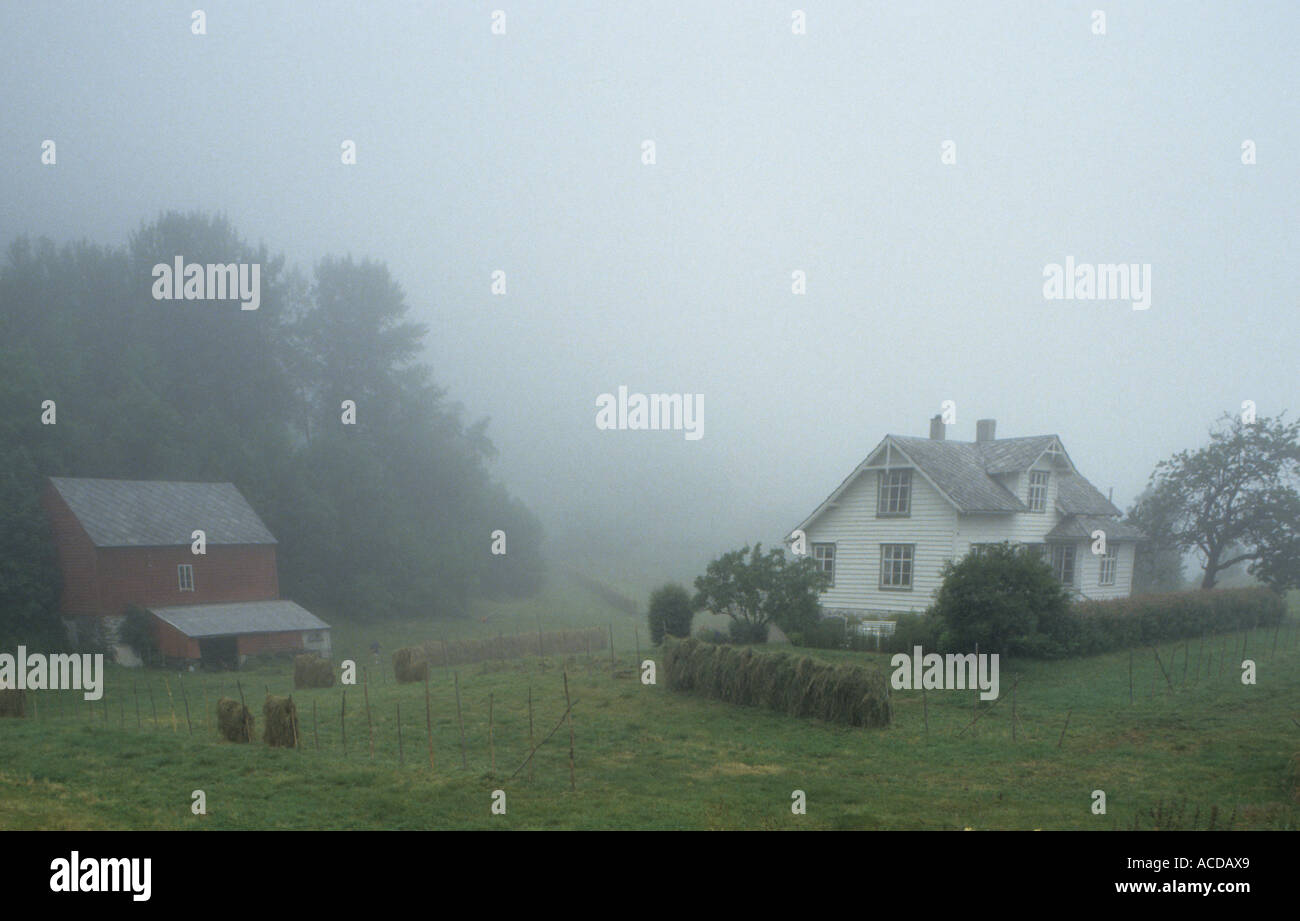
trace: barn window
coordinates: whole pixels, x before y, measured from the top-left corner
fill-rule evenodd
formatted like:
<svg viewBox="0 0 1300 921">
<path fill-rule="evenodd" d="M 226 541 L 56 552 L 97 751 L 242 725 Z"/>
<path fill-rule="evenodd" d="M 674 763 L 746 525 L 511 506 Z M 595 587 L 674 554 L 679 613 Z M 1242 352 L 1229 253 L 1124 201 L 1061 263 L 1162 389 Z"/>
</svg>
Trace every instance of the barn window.
<svg viewBox="0 0 1300 921">
<path fill-rule="evenodd" d="M 1028 502 L 1029 510 L 1033 512 L 1045 512 L 1047 501 L 1047 488 L 1049 476 L 1049 471 L 1030 471 Z"/>
<path fill-rule="evenodd" d="M 911 469 L 898 469 L 880 471 L 879 476 L 878 508 L 877 517 L 909 517 L 910 511 Z"/>
<path fill-rule="evenodd" d="M 1100 574 L 1100 585 L 1114 585 L 1116 581 L 1116 576 L 1118 553 L 1118 548 L 1114 545 L 1109 545 L 1101 559 Z"/>
<path fill-rule="evenodd" d="M 914 544 L 881 544 L 881 566 L 880 589 L 911 590 L 914 554 Z"/>
<path fill-rule="evenodd" d="M 835 545 L 831 543 L 814 543 L 812 546 L 813 556 L 818 568 L 830 577 L 830 585 L 834 586 Z"/>
<path fill-rule="evenodd" d="M 180 564 L 178 567 L 178 582 L 180 591 L 194 591 L 194 583 L 193 566 L 190 564 Z"/>
</svg>

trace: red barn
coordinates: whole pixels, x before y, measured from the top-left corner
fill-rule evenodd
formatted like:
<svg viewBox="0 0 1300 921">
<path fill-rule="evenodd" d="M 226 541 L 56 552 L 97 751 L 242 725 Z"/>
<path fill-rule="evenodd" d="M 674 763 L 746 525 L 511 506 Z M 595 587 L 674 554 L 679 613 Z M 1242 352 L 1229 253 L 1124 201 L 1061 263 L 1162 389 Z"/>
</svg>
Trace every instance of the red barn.
<svg viewBox="0 0 1300 921">
<path fill-rule="evenodd" d="M 305 650 L 330 655 L 329 626 L 294 602 L 279 597 L 275 539 L 233 484 L 67 478 L 51 478 L 44 496 L 62 571 L 61 614 L 71 634 L 94 624 L 114 643 L 128 604 L 151 610 L 160 651 L 169 659 L 240 662 L 251 653 Z M 206 552 L 194 553 L 195 531 L 203 531 Z"/>
</svg>

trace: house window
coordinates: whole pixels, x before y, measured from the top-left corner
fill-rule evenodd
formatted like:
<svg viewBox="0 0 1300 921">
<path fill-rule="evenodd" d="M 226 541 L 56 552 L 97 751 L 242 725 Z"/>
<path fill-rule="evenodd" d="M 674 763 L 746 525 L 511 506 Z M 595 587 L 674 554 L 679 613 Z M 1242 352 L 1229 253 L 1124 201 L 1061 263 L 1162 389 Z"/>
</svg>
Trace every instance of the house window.
<svg viewBox="0 0 1300 921">
<path fill-rule="evenodd" d="M 1101 559 L 1100 572 L 1100 585 L 1115 585 L 1116 575 L 1118 555 L 1118 548 L 1114 545 L 1109 545 Z"/>
<path fill-rule="evenodd" d="M 1075 544 L 1032 544 L 1030 549 L 1051 568 L 1055 577 L 1064 585 L 1074 585 Z"/>
<path fill-rule="evenodd" d="M 1049 471 L 1030 471 L 1028 502 L 1029 510 L 1033 512 L 1045 512 L 1047 503 L 1047 487 L 1049 475 Z"/>
<path fill-rule="evenodd" d="M 894 590 L 912 590 L 914 544 L 881 544 L 881 569 L 880 588 Z"/>
<path fill-rule="evenodd" d="M 813 543 L 812 548 L 812 554 L 818 568 L 830 577 L 830 585 L 834 586 L 834 575 L 835 545 L 831 543 Z"/>
<path fill-rule="evenodd" d="M 971 543 L 969 550 L 969 555 L 977 557 L 981 556 L 988 552 L 990 548 L 997 546 L 997 543 Z"/>
<path fill-rule="evenodd" d="M 194 585 L 193 566 L 189 564 L 180 564 L 178 567 L 178 582 L 180 591 L 194 591 Z"/>
<path fill-rule="evenodd" d="M 879 479 L 878 517 L 905 517 L 910 516 L 911 469 L 906 469 L 880 471 Z"/>
</svg>

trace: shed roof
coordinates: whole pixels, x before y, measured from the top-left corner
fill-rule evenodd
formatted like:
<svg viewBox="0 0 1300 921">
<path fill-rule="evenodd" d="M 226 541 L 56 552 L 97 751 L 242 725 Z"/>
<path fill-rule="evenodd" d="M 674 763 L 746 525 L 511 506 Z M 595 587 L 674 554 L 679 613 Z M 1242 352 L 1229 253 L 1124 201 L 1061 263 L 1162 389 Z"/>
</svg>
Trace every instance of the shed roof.
<svg viewBox="0 0 1300 921">
<path fill-rule="evenodd" d="M 85 529 L 94 544 L 101 547 L 157 546 L 177 546 L 190 544 L 194 529 L 204 530 L 208 545 L 239 544 L 275 544 L 276 540 L 233 484 L 50 477 L 51 484 Z"/>
<path fill-rule="evenodd" d="M 329 625 L 294 602 L 287 600 L 272 600 L 251 602 L 206 604 L 149 608 L 153 613 L 188 637 L 199 638 L 260 633 L 292 632 L 306 630 L 330 630 Z"/>
</svg>

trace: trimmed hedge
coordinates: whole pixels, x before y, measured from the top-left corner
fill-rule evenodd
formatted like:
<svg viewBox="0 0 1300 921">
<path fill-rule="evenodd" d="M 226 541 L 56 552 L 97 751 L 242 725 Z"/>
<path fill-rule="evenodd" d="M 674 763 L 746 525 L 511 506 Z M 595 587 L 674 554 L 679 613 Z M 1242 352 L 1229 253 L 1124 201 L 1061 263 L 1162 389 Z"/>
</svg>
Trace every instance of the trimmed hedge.
<svg viewBox="0 0 1300 921">
<path fill-rule="evenodd" d="M 1278 625 L 1286 614 L 1286 602 L 1282 595 L 1265 588 L 1245 588 L 1144 595 L 1105 601 L 1085 601 L 1074 604 L 1054 635 L 1046 638 L 1053 642 L 1041 653 L 1045 656 L 1087 656 L 1135 646 L 1151 645 L 1164 641 Z"/>
<path fill-rule="evenodd" d="M 893 715 L 886 676 L 875 670 L 847 664 L 833 665 L 810 658 L 783 653 L 755 653 L 753 649 L 665 637 L 664 670 L 670 690 L 694 692 L 740 705 L 762 707 L 795 716 L 816 718 L 856 726 L 880 727 L 888 725 Z"/>
</svg>

